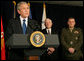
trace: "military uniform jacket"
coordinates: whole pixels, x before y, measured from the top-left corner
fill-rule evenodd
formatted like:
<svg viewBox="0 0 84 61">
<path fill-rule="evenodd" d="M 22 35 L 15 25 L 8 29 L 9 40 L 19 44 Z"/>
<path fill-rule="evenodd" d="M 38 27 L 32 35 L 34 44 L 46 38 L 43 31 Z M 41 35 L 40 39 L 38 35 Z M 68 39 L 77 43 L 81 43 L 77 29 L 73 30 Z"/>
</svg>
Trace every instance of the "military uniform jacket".
<svg viewBox="0 0 84 61">
<path fill-rule="evenodd" d="M 81 51 L 81 47 L 83 43 L 83 36 L 82 32 L 80 28 L 74 28 L 72 31 L 72 33 L 69 28 L 63 28 L 62 31 L 61 38 L 61 42 L 63 49 L 63 53 L 67 56 L 71 57 L 72 55 L 72 57 L 75 56 L 80 56 L 82 54 Z M 70 48 L 71 47 L 75 49 L 75 53 L 72 53 L 74 54 L 69 53 L 68 48 Z"/>
</svg>

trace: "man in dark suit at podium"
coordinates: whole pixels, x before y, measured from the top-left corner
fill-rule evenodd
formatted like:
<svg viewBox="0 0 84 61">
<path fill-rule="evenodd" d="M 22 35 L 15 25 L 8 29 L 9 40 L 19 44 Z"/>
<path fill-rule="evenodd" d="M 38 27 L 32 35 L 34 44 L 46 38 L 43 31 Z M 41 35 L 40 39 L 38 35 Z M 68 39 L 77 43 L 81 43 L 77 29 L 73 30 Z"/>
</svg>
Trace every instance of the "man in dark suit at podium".
<svg viewBox="0 0 84 61">
<path fill-rule="evenodd" d="M 8 41 L 9 38 L 14 34 L 25 34 L 23 35 L 27 34 L 30 34 L 34 31 L 41 29 L 40 28 L 38 24 L 35 20 L 30 20 L 32 19 L 28 18 L 30 9 L 27 3 L 28 2 L 19 2 L 17 5 L 17 11 L 20 15 L 18 18 L 12 19 L 8 22 L 8 25 L 6 33 L 6 40 Z M 23 60 L 24 58 L 24 50 L 20 49 L 10 49 L 9 54 L 9 59 L 12 60 Z"/>
<path fill-rule="evenodd" d="M 51 46 L 52 47 L 48 47 L 47 51 L 41 56 L 41 60 L 58 60 L 58 56 L 57 49 L 55 49 L 55 48 Z M 47 18 L 46 18 L 45 22 L 45 26 L 46 28 L 42 30 L 42 33 L 50 35 L 53 34 L 57 34 L 57 31 L 53 28 L 52 27 L 53 24 L 51 19 Z M 52 41 L 53 41 L 53 40 L 52 39 Z"/>
</svg>

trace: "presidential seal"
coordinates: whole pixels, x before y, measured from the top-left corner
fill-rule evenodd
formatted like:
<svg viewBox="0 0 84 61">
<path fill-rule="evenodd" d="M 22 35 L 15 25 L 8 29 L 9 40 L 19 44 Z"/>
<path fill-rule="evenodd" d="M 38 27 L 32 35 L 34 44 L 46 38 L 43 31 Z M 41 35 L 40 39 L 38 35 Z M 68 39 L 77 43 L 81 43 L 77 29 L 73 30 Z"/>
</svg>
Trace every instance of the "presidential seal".
<svg viewBox="0 0 84 61">
<path fill-rule="evenodd" d="M 30 37 L 30 41 L 32 45 L 36 47 L 40 47 L 44 45 L 45 41 L 45 37 L 43 33 L 39 31 L 36 31 L 32 33 Z"/>
</svg>

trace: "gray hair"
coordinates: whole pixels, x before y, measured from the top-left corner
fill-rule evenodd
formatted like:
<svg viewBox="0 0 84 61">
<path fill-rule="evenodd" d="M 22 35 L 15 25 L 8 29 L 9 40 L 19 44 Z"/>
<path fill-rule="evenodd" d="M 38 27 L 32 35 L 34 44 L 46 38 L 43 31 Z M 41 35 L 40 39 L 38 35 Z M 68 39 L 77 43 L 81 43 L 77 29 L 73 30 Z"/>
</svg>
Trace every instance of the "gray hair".
<svg viewBox="0 0 84 61">
<path fill-rule="evenodd" d="M 20 10 L 20 5 L 23 4 L 27 4 L 27 2 L 22 1 L 18 3 L 17 6 L 17 10 Z"/>
<path fill-rule="evenodd" d="M 45 23 L 47 19 L 50 21 L 51 21 L 52 24 L 52 20 L 49 18 L 47 18 L 45 19 Z"/>
</svg>

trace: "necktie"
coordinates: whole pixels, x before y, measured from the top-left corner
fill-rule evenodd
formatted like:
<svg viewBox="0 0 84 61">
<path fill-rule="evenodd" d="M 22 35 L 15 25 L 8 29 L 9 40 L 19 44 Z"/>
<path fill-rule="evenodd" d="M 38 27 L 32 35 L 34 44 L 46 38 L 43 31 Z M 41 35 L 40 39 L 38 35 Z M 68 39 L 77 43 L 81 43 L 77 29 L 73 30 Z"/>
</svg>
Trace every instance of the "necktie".
<svg viewBox="0 0 84 61">
<path fill-rule="evenodd" d="M 48 29 L 48 33 L 50 36 L 50 31 Z"/>
<path fill-rule="evenodd" d="M 72 32 L 72 28 L 70 31 Z"/>
<path fill-rule="evenodd" d="M 26 20 L 24 18 L 23 23 L 23 34 L 27 33 L 26 32 L 26 26 L 25 22 Z"/>
<path fill-rule="evenodd" d="M 73 30 L 74 29 L 70 29 L 71 33 Z"/>
</svg>

